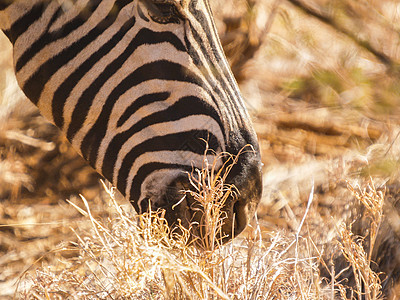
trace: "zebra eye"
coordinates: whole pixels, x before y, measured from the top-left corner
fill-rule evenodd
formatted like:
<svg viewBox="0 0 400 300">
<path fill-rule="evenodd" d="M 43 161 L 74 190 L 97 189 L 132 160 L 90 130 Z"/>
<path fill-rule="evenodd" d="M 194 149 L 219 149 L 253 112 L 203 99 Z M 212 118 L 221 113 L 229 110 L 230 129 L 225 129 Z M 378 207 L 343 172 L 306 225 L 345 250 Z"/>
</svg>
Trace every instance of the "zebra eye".
<svg viewBox="0 0 400 300">
<path fill-rule="evenodd" d="M 148 2 L 148 7 L 150 15 L 153 21 L 157 22 L 162 24 L 173 23 L 179 24 L 184 18 L 182 14 L 179 11 L 176 5 L 176 0 L 152 0 Z"/>
</svg>

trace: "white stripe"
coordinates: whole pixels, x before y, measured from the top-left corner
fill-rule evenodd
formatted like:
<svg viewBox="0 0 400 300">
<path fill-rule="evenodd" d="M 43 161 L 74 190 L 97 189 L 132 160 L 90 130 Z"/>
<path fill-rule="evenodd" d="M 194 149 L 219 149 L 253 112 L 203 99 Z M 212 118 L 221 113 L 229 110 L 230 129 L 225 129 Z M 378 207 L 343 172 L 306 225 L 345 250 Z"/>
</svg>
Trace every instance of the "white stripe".
<svg viewBox="0 0 400 300">
<path fill-rule="evenodd" d="M 62 2 L 62 7 L 64 12 L 63 15 L 58 18 L 56 22 L 55 21 L 49 29 L 49 32 L 54 32 L 60 29 L 61 28 L 72 19 L 85 9 L 85 8 L 92 0 L 59 0 L 55 1 L 53 0 L 55 2 Z"/>
<path fill-rule="evenodd" d="M 103 0 L 100 4 L 96 11 L 92 14 L 79 29 L 73 31 L 66 37 L 48 45 L 40 51 L 16 74 L 18 79 L 21 84 L 25 83 L 27 79 L 29 79 L 39 67 L 68 47 L 76 41 L 84 36 L 107 16 L 115 0 Z M 15 48 L 19 47 L 17 44 Z"/>
<path fill-rule="evenodd" d="M 57 89 L 67 78 L 70 75 L 95 52 L 102 46 L 120 29 L 121 25 L 131 17 L 126 14 L 119 14 L 114 24 L 105 31 L 84 49 L 74 58 L 56 72 L 49 80 L 44 87 L 38 105 L 43 115 L 50 120 L 53 120 L 52 111 L 52 100 Z M 83 92 L 104 70 L 110 61 L 114 60 L 121 53 L 125 50 L 127 44 L 122 41 L 115 45 L 108 54 L 104 56 L 95 64 L 91 68 L 81 79 L 71 92 L 70 96 L 67 98 L 63 114 L 64 118 L 64 127 L 62 128 L 64 132 L 68 127 L 72 114 L 74 108 L 79 98 Z M 133 28 L 128 34 L 127 32 L 125 39 L 129 38 L 129 34 L 136 34 L 137 28 Z"/>
<path fill-rule="evenodd" d="M 162 59 L 167 59 L 172 62 L 180 64 L 188 67 L 188 55 L 178 51 L 168 43 L 164 43 L 160 44 L 139 46 L 134 53 L 130 56 L 113 76 L 109 78 L 96 95 L 91 106 L 87 117 L 82 127 L 73 139 L 73 144 L 79 147 L 84 137 L 98 118 L 108 96 L 118 84 L 138 68 L 146 64 Z M 165 91 L 181 90 L 187 88 L 187 85 L 177 81 L 171 81 L 167 83 L 169 81 L 164 81 L 165 83 L 164 87 L 170 87 L 170 89 Z M 134 87 L 127 91 L 125 97 L 122 101 L 126 103 L 126 99 L 137 99 L 136 92 L 138 86 Z M 75 107 L 76 103 L 68 103 L 68 105 Z M 147 85 L 150 82 L 143 82 Z"/>
<path fill-rule="evenodd" d="M 237 121 L 240 120 L 237 111 L 233 110 L 231 106 L 229 105 L 230 101 L 237 101 L 244 109 L 244 104 L 241 99 L 236 99 L 236 94 L 240 95 L 238 89 L 230 84 L 229 79 L 235 84 L 237 84 L 232 74 L 220 44 L 219 39 L 215 31 L 212 32 L 212 39 L 215 44 L 219 46 L 217 50 L 220 55 L 223 59 L 218 59 L 214 55 L 207 38 L 207 36 L 202 25 L 190 14 L 188 18 L 194 29 L 200 37 L 208 55 L 208 59 L 203 53 L 200 46 L 194 37 L 188 35 L 191 44 L 196 49 L 201 61 L 205 65 L 208 70 L 209 80 L 214 83 L 216 87 L 218 87 L 222 94 L 222 97 L 226 98 L 224 102 L 228 102 L 228 105 L 225 105 L 227 112 L 221 112 L 226 120 L 230 127 L 229 130 L 233 130 L 238 127 Z M 204 5 L 204 3 L 199 1 L 196 5 L 196 8 L 204 12 L 207 12 L 207 8 Z M 212 21 L 207 13 L 204 14 L 209 17 L 206 22 L 209 27 L 212 31 L 214 27 Z M 212 70 L 213 68 L 217 68 L 217 72 L 221 77 L 221 81 L 214 77 Z M 227 73 L 231 78 L 226 78 L 224 71 L 228 71 Z M 216 99 L 220 98 L 216 92 L 213 93 Z M 228 97 L 230 93 L 234 98 L 233 100 Z M 229 90 L 229 93 L 226 91 Z"/>
<path fill-rule="evenodd" d="M 43 1 L 44 0 L 14 0 L 13 3 L 4 10 L 0 12 L 0 29 L 3 30 L 7 30 L 11 28 L 12 24 L 26 14 L 34 5 Z"/>
<path fill-rule="evenodd" d="M 117 160 L 113 172 L 113 182 L 116 183 L 118 172 L 121 169 L 123 161 L 127 154 L 135 147 L 141 143 L 151 138 L 176 133 L 200 129 L 205 129 L 212 133 L 217 138 L 223 149 L 215 149 L 218 151 L 225 151 L 224 144 L 223 134 L 220 129 L 217 122 L 210 117 L 205 115 L 194 115 L 196 116 L 191 116 L 175 121 L 155 124 L 147 127 L 133 135 L 127 140 L 125 142 L 119 151 Z M 110 133 L 103 141 L 99 149 L 99 153 L 98 160 L 96 164 L 96 169 L 101 170 L 102 165 L 104 158 L 105 150 L 112 138 L 112 134 L 109 130 Z M 190 158 L 182 162 L 185 164 L 190 164 Z M 172 154 L 170 158 L 171 160 L 178 154 Z M 171 153 L 180 153 L 178 151 L 177 151 Z M 182 144 L 186 143 L 182 140 Z M 195 155 L 191 152 L 191 155 Z M 157 157 L 153 157 L 154 160 Z"/>
<path fill-rule="evenodd" d="M 179 164 L 186 165 L 190 166 L 190 162 L 191 163 L 198 168 L 202 166 L 204 161 L 204 155 L 199 155 L 192 152 L 184 151 L 160 151 L 156 152 L 152 152 L 143 154 L 137 158 L 132 166 L 127 179 L 126 180 L 126 184 L 127 184 L 125 192 L 128 199 L 130 199 L 130 193 L 134 177 L 136 176 L 138 170 L 144 165 L 148 163 L 154 163 Z M 169 172 L 164 181 L 169 183 L 177 176 L 169 168 Z M 143 188 L 147 185 L 143 184 L 142 185 L 141 195 L 139 199 L 141 199 L 147 195 L 143 194 L 148 191 Z M 208 161 L 212 164 L 215 156 L 207 156 Z M 181 169 L 179 173 L 185 173 Z M 159 191 L 161 186 L 156 187 Z M 151 174 L 147 175 L 150 176 Z"/>
</svg>

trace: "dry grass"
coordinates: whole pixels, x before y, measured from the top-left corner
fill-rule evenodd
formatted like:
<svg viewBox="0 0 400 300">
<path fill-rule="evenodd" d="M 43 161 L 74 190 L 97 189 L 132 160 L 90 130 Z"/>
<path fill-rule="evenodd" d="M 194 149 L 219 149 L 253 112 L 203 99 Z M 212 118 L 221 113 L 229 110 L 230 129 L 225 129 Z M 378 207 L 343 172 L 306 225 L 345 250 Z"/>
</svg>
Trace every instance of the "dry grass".
<svg viewBox="0 0 400 300">
<path fill-rule="evenodd" d="M 365 299 L 381 299 L 380 277 L 371 269 L 371 249 L 364 249 L 363 238 L 353 236 L 351 230 L 344 225 L 339 227 L 340 247 L 353 270 L 358 285 L 354 288 L 346 288 L 332 276 L 333 280 L 329 283 L 320 276 L 319 266 L 324 259 L 311 238 L 300 234 L 315 193 L 311 191 L 307 208 L 296 234 L 291 238 L 281 232 L 271 234 L 265 239 L 255 222 L 247 236 L 223 246 L 220 231 L 224 218 L 219 205 L 213 195 L 225 196 L 231 192 L 223 183 L 223 173 L 212 177 L 207 162 L 205 168 L 196 172 L 199 177 L 192 178 L 194 191 L 186 191 L 195 194 L 202 208 L 209 211 L 210 222 L 205 222 L 201 243 L 196 243 L 191 237 L 193 228 L 186 229 L 182 225 L 172 232 L 163 216 L 163 211 L 151 212 L 141 215 L 132 215 L 124 211 L 115 200 L 114 189 L 107 189 L 109 213 L 100 220 L 93 217 L 88 202 L 81 196 L 84 208 L 70 202 L 91 224 L 91 232 L 74 231 L 78 240 L 51 253 L 60 257 L 56 264 L 46 265 L 24 274 L 19 285 L 17 297 L 23 299 L 294 299 Z M 383 193 L 376 190 L 372 182 L 368 190 L 359 192 L 349 185 L 350 192 L 367 207 L 366 214 L 371 220 L 370 243 L 373 247 L 382 214 Z M 61 258 L 64 251 L 80 253 L 72 258 Z M 359 296 L 347 298 L 349 292 Z"/>
<path fill-rule="evenodd" d="M 282 299 L 289 297 L 306 296 L 310 281 L 316 280 L 311 276 L 317 274 L 316 259 L 305 257 L 290 258 L 287 254 L 304 242 L 299 239 L 290 243 L 279 234 L 273 236 L 268 246 L 263 242 L 258 228 L 254 228 L 252 235 L 225 246 L 214 246 L 222 243 L 218 232 L 222 221 L 220 207 L 209 194 L 230 193 L 224 186 L 220 176 L 211 182 L 219 182 L 210 189 L 209 168 L 199 171 L 201 175 L 195 184 L 196 192 L 204 209 L 210 209 L 210 218 L 216 222 L 206 222 L 201 247 L 190 238 L 192 228 L 186 229 L 180 226 L 178 232 L 171 232 L 163 216 L 163 212 L 153 212 L 138 216 L 127 215 L 115 201 L 112 189 L 108 191 L 114 210 L 106 221 L 100 222 L 92 217 L 88 202 L 82 197 L 85 210 L 72 205 L 87 217 L 92 226 L 91 233 L 84 236 L 77 232 L 78 242 L 75 246 L 80 255 L 74 259 L 60 261 L 56 266 L 40 268 L 33 274 L 25 275 L 23 286 L 31 281 L 31 285 L 27 291 L 19 293 L 19 297 L 27 299 L 64 299 L 66 295 L 73 299 L 100 299 L 104 298 L 115 299 L 121 298 L 136 299 L 247 299 L 263 298 L 268 299 L 278 296 Z M 58 251 L 70 250 L 71 246 Z"/>
<path fill-rule="evenodd" d="M 350 225 L 340 224 L 338 231 L 340 239 L 339 246 L 344 256 L 349 263 L 352 269 L 356 285 L 351 291 L 357 295 L 353 298 L 360 299 L 383 299 L 381 289 L 381 280 L 378 275 L 372 268 L 374 261 L 372 261 L 372 255 L 377 237 L 382 218 L 384 199 L 384 191 L 377 191 L 372 180 L 365 190 L 355 189 L 350 183 L 348 187 L 357 200 L 360 201 L 365 208 L 364 216 L 368 218 L 370 222 L 370 227 L 365 229 L 368 230 L 369 240 L 368 247 L 364 242 L 365 236 L 354 236 Z M 341 289 L 342 296 L 345 296 Z"/>
</svg>

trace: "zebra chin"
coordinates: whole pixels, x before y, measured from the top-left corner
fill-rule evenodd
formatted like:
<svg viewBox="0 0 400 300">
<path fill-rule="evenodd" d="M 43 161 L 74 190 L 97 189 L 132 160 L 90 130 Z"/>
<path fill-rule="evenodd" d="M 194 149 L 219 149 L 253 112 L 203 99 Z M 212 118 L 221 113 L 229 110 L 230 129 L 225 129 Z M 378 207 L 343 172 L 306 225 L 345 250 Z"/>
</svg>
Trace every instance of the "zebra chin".
<svg viewBox="0 0 400 300">
<path fill-rule="evenodd" d="M 261 161 L 258 153 L 253 151 L 248 151 L 238 156 L 237 162 L 233 165 L 224 182 L 224 186 L 234 186 L 232 194 L 224 200 L 218 199 L 214 201 L 223 201 L 219 217 L 222 224 L 220 231 L 216 234 L 216 238 L 219 242 L 225 243 L 237 236 L 244 230 L 253 217 L 261 197 L 262 187 Z M 174 179 L 158 197 L 157 201 L 152 201 L 152 197 L 143 199 L 140 203 L 140 212 L 148 211 L 150 204 L 153 211 L 159 209 L 165 210 L 165 217 L 171 229 L 177 230 L 177 225 L 179 224 L 186 228 L 191 228 L 191 239 L 198 238 L 202 241 L 207 233 L 205 218 L 211 216 L 204 213 L 205 207 L 189 191 L 194 189 L 187 173 L 182 172 L 182 174 Z"/>
</svg>

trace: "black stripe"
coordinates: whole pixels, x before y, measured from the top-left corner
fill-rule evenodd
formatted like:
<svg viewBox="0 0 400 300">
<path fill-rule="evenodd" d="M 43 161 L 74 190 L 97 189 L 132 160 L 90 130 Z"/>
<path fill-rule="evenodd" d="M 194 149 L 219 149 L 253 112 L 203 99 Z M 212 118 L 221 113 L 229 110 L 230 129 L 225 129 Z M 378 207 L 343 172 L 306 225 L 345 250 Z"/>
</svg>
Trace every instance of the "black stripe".
<svg viewBox="0 0 400 300">
<path fill-rule="evenodd" d="M 190 25 L 191 32 L 193 37 L 196 41 L 198 45 L 199 45 L 204 56 L 208 61 L 211 66 L 212 67 L 207 69 L 214 75 L 214 76 L 218 81 L 222 81 L 220 79 L 221 76 L 217 68 L 212 60 L 212 58 L 208 50 L 205 46 L 203 39 L 201 38 L 199 34 L 193 26 L 194 25 Z M 193 47 L 192 45 L 192 49 L 194 49 Z M 195 52 L 197 51 L 193 51 L 191 52 Z"/>
<path fill-rule="evenodd" d="M 217 61 L 227 61 L 223 54 L 223 50 L 220 44 L 214 42 L 213 36 L 218 40 L 219 40 L 216 29 L 212 21 L 212 27 L 210 28 L 207 23 L 207 19 L 203 12 L 199 10 L 196 10 L 194 3 L 192 2 L 189 9 L 195 18 L 201 25 L 205 27 L 203 30 L 214 56 Z M 230 90 L 226 90 L 230 97 L 231 106 L 232 105 L 236 107 L 236 112 L 244 108 L 242 105 L 238 106 L 239 102 L 236 100 L 242 98 L 237 88 L 235 88 L 237 85 L 233 77 L 230 73 L 227 68 L 222 68 L 224 76 L 224 78 L 227 82 L 232 88 L 234 95 Z M 203 46 L 204 42 L 199 36 L 196 30 L 191 26 L 191 31 L 196 34 L 193 35 L 198 44 L 201 46 L 203 53 L 209 53 Z M 218 74 L 217 79 L 220 83 L 225 83 L 224 79 Z M 214 64 L 210 58 L 209 58 L 212 65 L 212 70 L 217 70 Z M 208 12 L 212 18 L 212 12 L 207 5 Z"/>
<path fill-rule="evenodd" d="M 158 61 L 144 65 L 139 68 L 123 80 L 111 93 L 108 97 L 101 113 L 96 122 L 87 134 L 82 142 L 81 150 L 84 157 L 94 166 L 97 159 L 97 152 L 101 142 L 106 133 L 109 117 L 116 101 L 126 90 L 144 81 L 154 79 L 173 80 L 196 83 L 197 79 L 195 75 L 191 73 L 181 65 L 166 61 Z M 169 120 L 176 120 L 188 115 L 199 114 L 205 113 L 213 117 L 220 124 L 221 124 L 217 113 L 208 106 L 206 102 L 200 99 L 193 97 L 186 97 L 181 99 L 172 106 L 165 110 L 142 119 L 127 131 L 121 134 L 126 134 L 127 138 L 145 127 L 158 122 L 165 122 Z"/>
<path fill-rule="evenodd" d="M 39 19 L 40 19 L 45 8 L 44 2 L 42 2 L 35 5 L 24 15 L 12 24 L 9 30 L 5 31 L 6 34 L 12 43 L 13 44 L 14 44 L 18 37 L 27 30 L 30 26 L 32 24 Z"/>
<path fill-rule="evenodd" d="M 141 188 L 142 185 L 147 176 L 155 171 L 166 169 L 178 169 L 182 170 L 182 174 L 184 171 L 189 172 L 192 170 L 192 167 L 187 165 L 173 164 L 153 162 L 148 164 L 143 165 L 138 171 L 136 175 L 133 180 L 130 193 L 130 200 L 136 211 L 140 212 L 137 201 L 139 200 Z"/>
<path fill-rule="evenodd" d="M 222 77 L 220 72 L 217 70 L 219 69 L 214 63 L 211 57 L 209 52 L 204 45 L 206 45 L 202 39 L 199 34 L 194 27 L 190 24 L 192 35 L 195 40 L 200 47 L 203 54 L 207 60 L 210 65 L 206 67 L 202 64 L 203 68 L 200 68 L 203 72 L 204 75 L 206 69 L 214 76 L 210 76 L 206 73 L 205 76 L 209 83 L 217 93 L 221 100 L 226 100 L 230 101 L 230 103 L 226 103 L 226 107 L 230 110 L 230 114 L 233 115 L 233 111 L 231 111 L 231 105 L 231 99 L 235 99 L 235 96 L 231 94 L 231 93 L 228 89 L 224 89 L 225 95 L 219 86 L 218 88 L 218 83 L 221 83 L 222 87 L 225 83 Z M 196 50 L 191 46 L 192 51 L 190 51 L 191 57 Z M 225 97 L 228 96 L 228 100 L 227 97 Z"/>
<path fill-rule="evenodd" d="M 131 3 L 132 3 L 132 0 L 116 0 L 115 4 L 114 2 L 114 6 L 113 10 L 115 7 L 115 10 L 119 12 L 121 10 L 126 6 Z"/>
<path fill-rule="evenodd" d="M 198 22 L 203 26 L 204 26 L 203 30 L 214 56 L 216 59 L 216 61 L 224 61 L 226 60 L 225 56 L 220 53 L 223 53 L 223 49 L 219 43 L 216 44 L 214 41 L 215 39 L 219 40 L 218 35 L 217 37 L 217 32 L 212 20 L 211 21 L 212 25 L 211 29 L 208 25 L 207 19 L 203 11 L 199 10 L 196 10 L 194 3 L 192 1 L 192 5 L 190 5 L 190 10 L 193 15 Z M 225 69 L 224 74 L 226 78 L 230 78 L 230 76 L 229 72 Z M 212 19 L 212 12 L 209 10 L 207 11 Z M 234 85 L 234 83 L 230 81 L 230 85 Z M 208 9 L 210 8 L 207 6 Z"/>
<path fill-rule="evenodd" d="M 145 117 L 140 120 L 127 130 L 116 135 L 109 144 L 105 153 L 102 172 L 104 174 L 110 174 L 111 178 L 108 180 L 112 180 L 112 174 L 118 154 L 124 143 L 131 137 L 138 132 L 149 126 L 160 123 L 175 121 L 194 115 L 206 115 L 215 120 L 223 133 L 223 127 L 216 111 L 204 101 L 198 98 L 191 96 L 180 99 L 168 108 Z M 82 144 L 82 148 L 86 147 L 90 142 L 95 144 L 90 148 L 95 151 L 90 151 L 90 161 L 94 167 L 97 157 L 97 151 L 101 142 L 101 139 L 104 137 L 105 133 L 96 141 L 95 134 L 99 134 L 98 130 L 94 131 L 92 127 Z M 198 128 L 211 132 L 210 128 L 209 119 L 205 119 L 204 124 L 198 124 Z M 220 144 L 213 149 L 222 148 Z M 89 135 L 91 140 L 87 139 Z M 85 149 L 85 152 L 90 149 Z M 83 148 L 82 153 L 84 152 Z"/>
<path fill-rule="evenodd" d="M 14 0 L 1 0 L 0 5 L 0 10 L 4 10 L 5 9 L 10 5 L 12 4 Z"/>
<path fill-rule="evenodd" d="M 206 130 L 190 130 L 192 131 L 180 132 L 151 138 L 136 146 L 130 150 L 123 160 L 122 165 L 118 173 L 117 186 L 120 191 L 125 192 L 128 177 L 131 169 L 137 158 L 141 155 L 145 153 L 160 151 L 189 151 L 199 155 L 203 155 L 207 145 L 200 139 L 209 140 L 209 147 L 215 151 L 218 150 L 219 145 L 216 137 Z M 102 169 L 107 171 L 104 177 L 113 176 L 113 169 L 107 167 Z M 109 164 L 110 159 L 106 159 L 105 164 L 109 165 L 113 168 L 115 164 Z M 187 165 L 191 167 L 191 161 L 187 158 Z"/>
<path fill-rule="evenodd" d="M 155 93 L 147 94 L 138 98 L 123 112 L 122 116 L 118 119 L 117 126 L 118 127 L 122 126 L 124 122 L 126 122 L 129 118 L 132 115 L 140 108 L 146 105 L 157 102 L 164 101 L 170 97 L 170 92 L 162 92 L 158 93 Z"/>
<path fill-rule="evenodd" d="M 146 17 L 142 10 L 140 3 L 138 3 L 137 8 L 138 14 L 140 18 L 147 22 L 151 21 L 149 19 L 149 18 Z"/>
<path fill-rule="evenodd" d="M 210 85 L 222 101 L 224 98 L 224 96 L 221 90 L 210 75 L 208 71 L 209 71 L 209 68 L 204 65 L 199 56 L 196 50 L 193 46 L 189 41 L 186 35 L 185 36 L 185 41 L 187 50 L 194 63 L 203 75 L 204 80 Z M 212 98 L 214 103 L 218 108 L 221 113 L 223 112 L 223 107 L 225 107 L 221 101 L 217 101 L 213 95 L 213 92 L 207 88 L 207 90 L 208 94 L 213 97 Z M 212 67 L 213 70 L 215 70 L 215 67 Z M 201 50 L 205 51 L 207 50 L 203 49 Z M 205 85 L 204 88 L 206 88 Z"/>
<path fill-rule="evenodd" d="M 178 51 L 184 51 L 185 47 L 182 43 L 176 36 L 169 32 L 154 32 L 145 28 L 140 31 L 129 44 L 122 54 L 109 64 L 105 69 L 82 94 L 78 101 L 73 113 L 70 125 L 67 132 L 67 139 L 72 140 L 76 133 L 81 127 L 84 122 L 94 98 L 106 81 L 112 77 L 139 46 L 145 44 L 154 44 L 166 42 L 172 44 Z M 157 68 L 152 62 L 151 64 L 140 67 L 132 73 L 126 78 L 122 80 L 120 84 L 113 90 L 113 94 L 109 96 L 110 100 L 106 100 L 109 102 L 107 109 L 111 112 L 112 106 L 122 94 L 130 88 L 140 83 L 145 80 L 158 78 L 162 78 L 162 74 L 156 75 L 154 74 L 163 73 L 158 70 L 151 70 Z M 173 71 L 169 71 L 168 69 L 163 69 L 164 73 L 172 75 Z M 146 71 L 153 72 L 153 74 L 146 74 Z M 101 115 L 107 119 L 109 115 Z M 142 80 L 141 78 L 148 78 Z"/>
<path fill-rule="evenodd" d="M 193 46 L 188 39 L 186 34 L 184 38 L 187 50 L 194 63 L 203 75 L 203 79 L 212 87 L 212 91 L 204 85 L 203 87 L 211 97 L 213 102 L 217 107 L 223 119 L 226 119 L 229 115 L 228 109 L 230 106 L 223 102 L 225 98 L 223 93 L 212 76 L 211 77 L 208 71 L 210 69 L 204 65 L 199 56 L 196 50 Z M 219 99 L 218 101 L 215 97 L 213 91 L 218 95 Z M 200 41 L 196 41 L 201 44 L 202 44 L 201 38 Z M 215 66 L 211 68 L 215 71 Z M 203 51 L 207 51 L 204 48 Z M 207 57 L 205 52 L 204 55 Z M 225 140 L 227 138 L 224 136 Z"/>
<path fill-rule="evenodd" d="M 82 143 L 81 150 L 84 157 L 93 165 L 95 164 L 97 156 L 97 151 L 102 140 L 106 133 L 108 120 L 114 105 L 121 95 L 131 88 L 145 81 L 153 79 L 172 80 L 196 83 L 198 81 L 197 77 L 184 67 L 178 64 L 163 60 L 146 64 L 140 67 L 121 81 L 119 85 L 114 88 L 107 98 L 101 113 L 97 119 L 96 122 L 85 137 Z M 83 123 L 87 113 L 90 107 L 85 104 L 85 101 L 80 101 L 74 111 L 73 118 L 67 133 L 67 137 L 72 140 L 73 136 Z M 81 109 L 82 105 L 85 111 Z"/>
<path fill-rule="evenodd" d="M 43 33 L 34 43 L 30 45 L 18 59 L 16 62 L 16 72 L 20 71 L 25 64 L 44 47 L 48 42 L 52 40 L 48 31 L 50 27 L 58 18 L 62 13 L 63 10 L 60 6 L 53 14 Z"/>
<path fill-rule="evenodd" d="M 28 98 L 35 104 L 37 104 L 40 98 L 41 93 L 46 83 L 62 66 L 66 64 L 72 59 L 78 55 L 80 51 L 81 51 L 105 31 L 115 20 L 118 15 L 113 12 L 111 12 L 85 36 L 75 42 L 54 57 L 48 60 L 42 65 L 39 68 L 24 84 L 23 89 Z"/>
<path fill-rule="evenodd" d="M 222 79 L 220 74 L 208 54 L 206 49 L 203 45 L 204 43 L 194 28 L 191 28 L 193 32 L 193 37 L 200 46 L 204 56 L 208 59 L 209 65 L 205 66 L 197 53 L 197 49 L 194 48 L 188 40 L 189 39 L 185 38 L 187 45 L 188 51 L 190 55 L 194 60 L 194 62 L 198 68 L 203 74 L 205 79 L 211 87 L 212 91 L 208 91 L 209 94 L 212 95 L 216 94 L 218 99 L 213 96 L 214 104 L 218 107 L 220 112 L 224 119 L 229 123 L 231 119 L 237 118 L 232 103 L 237 100 L 234 98 L 229 98 L 232 96 L 228 90 L 224 88 L 225 83 Z M 210 72 L 214 73 L 211 76 Z M 219 82 L 222 85 L 218 85 Z"/>
<path fill-rule="evenodd" d="M 54 94 L 52 104 L 52 110 L 53 118 L 55 123 L 59 128 L 63 128 L 64 122 L 63 113 L 66 100 L 70 94 L 73 89 L 77 84 L 91 69 L 101 58 L 111 51 L 126 34 L 135 24 L 135 18 L 131 18 L 125 22 L 117 33 L 116 33 L 101 47 L 95 52 L 73 72 L 69 75 L 57 89 Z"/>
<path fill-rule="evenodd" d="M 9 30 L 3 29 L 2 30 L 3 32 L 10 41 L 11 42 L 10 38 L 10 34 L 11 34 Z"/>
</svg>

